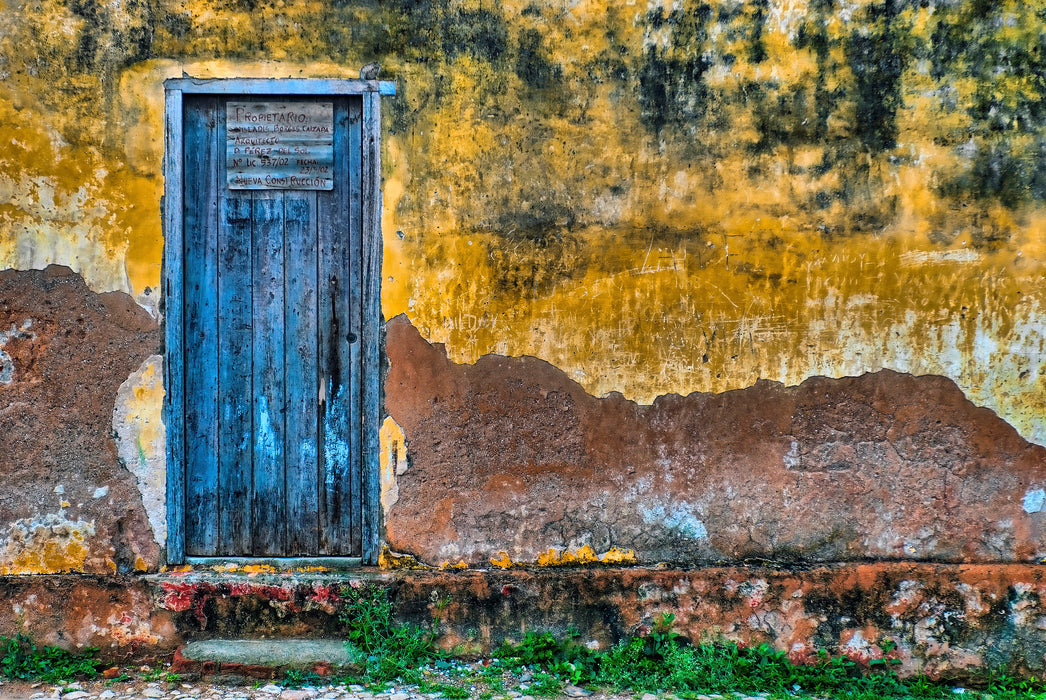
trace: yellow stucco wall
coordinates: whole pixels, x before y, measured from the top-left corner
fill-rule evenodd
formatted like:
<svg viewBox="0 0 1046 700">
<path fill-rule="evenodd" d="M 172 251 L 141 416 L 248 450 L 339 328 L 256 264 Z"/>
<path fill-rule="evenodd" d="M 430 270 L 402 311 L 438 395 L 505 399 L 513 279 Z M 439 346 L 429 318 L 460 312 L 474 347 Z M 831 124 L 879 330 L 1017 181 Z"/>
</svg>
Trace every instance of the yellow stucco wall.
<svg viewBox="0 0 1046 700">
<path fill-rule="evenodd" d="M 1046 223 L 1041 59 L 1017 49 L 1042 44 L 1041 3 L 996 2 L 987 16 L 967 4 L 944 7 L 858 2 L 560 2 L 410 1 L 350 4 L 287 0 L 0 0 L 0 267 L 31 268 L 57 261 L 81 272 L 94 290 L 124 290 L 155 311 L 161 264 L 162 79 L 174 76 L 352 77 L 362 64 L 378 58 L 400 94 L 385 101 L 384 315 L 406 313 L 427 339 L 445 343 L 454 360 L 468 363 L 486 353 L 537 355 L 563 369 L 595 395 L 617 390 L 643 403 L 667 392 L 726 391 L 766 378 L 794 384 L 813 374 L 850 375 L 885 368 L 952 377 L 974 402 L 994 409 L 1028 438 L 1046 445 L 1045 299 Z"/>
</svg>

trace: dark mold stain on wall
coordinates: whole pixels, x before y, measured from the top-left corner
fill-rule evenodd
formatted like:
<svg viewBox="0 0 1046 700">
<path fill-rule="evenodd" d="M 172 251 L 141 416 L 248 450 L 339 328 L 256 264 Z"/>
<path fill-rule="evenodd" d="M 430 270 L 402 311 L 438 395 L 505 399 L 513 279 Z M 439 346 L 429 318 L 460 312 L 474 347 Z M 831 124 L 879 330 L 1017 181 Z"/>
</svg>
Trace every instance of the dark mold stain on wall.
<svg viewBox="0 0 1046 700">
<path fill-rule="evenodd" d="M 704 75 L 712 65 L 706 49 L 709 27 L 713 17 L 712 7 L 703 3 L 692 3 L 680 9 L 675 9 L 666 14 L 663 8 L 652 9 L 647 16 L 648 33 L 667 31 L 670 37 L 666 46 L 652 45 L 646 49 L 638 73 L 640 91 L 639 99 L 645 124 L 656 133 L 668 124 L 683 127 L 701 118 L 708 106 L 709 94 L 704 84 Z"/>
<path fill-rule="evenodd" d="M 902 103 L 900 81 L 906 62 L 907 52 L 903 42 L 908 33 L 899 28 L 899 8 L 894 0 L 886 0 L 880 5 L 870 5 L 864 10 L 867 14 L 867 29 L 861 28 L 852 32 L 845 42 L 846 53 L 854 79 L 855 106 L 854 123 L 855 136 L 868 152 L 874 154 L 893 148 L 896 144 L 898 129 L 896 121 L 897 112 Z"/>
<path fill-rule="evenodd" d="M 67 7 L 84 22 L 79 29 L 75 57 L 75 68 L 86 73 L 99 70 L 110 71 L 150 58 L 151 54 L 155 18 L 150 3 L 146 0 L 129 0 L 120 4 L 117 8 L 97 0 L 66 0 Z M 118 11 L 126 17 L 121 21 L 112 16 Z"/>
<path fill-rule="evenodd" d="M 742 158 L 747 180 L 729 182 L 732 190 L 777 182 L 775 159 L 794 159 L 788 150 L 806 146 L 825 150 L 818 165 L 790 163 L 788 177 L 818 191 L 796 197 L 801 212 L 834 233 L 868 233 L 891 225 L 898 213 L 889 191 L 894 173 L 917 156 L 898 146 L 931 143 L 954 149 L 958 167 L 932 174 L 938 195 L 958 211 L 996 201 L 1016 210 L 1046 199 L 1046 101 L 1043 97 L 1042 9 L 976 1 L 949 3 L 885 0 L 854 9 L 831 0 L 813 0 L 785 37 L 797 59 L 812 58 L 813 71 L 782 64 L 779 21 L 767 2 L 715 3 L 691 0 L 635 13 L 611 6 L 597 19 L 565 20 L 559 8 L 535 2 L 517 13 L 495 4 L 476 6 L 445 0 L 327 3 L 315 8 L 269 0 L 206 1 L 176 4 L 160 0 L 129 0 L 116 9 L 95 0 L 63 0 L 75 37 L 46 36 L 29 13 L 12 21 L 12 39 L 42 50 L 5 56 L 5 71 L 34 81 L 33 99 L 68 114 L 56 127 L 71 144 L 93 145 L 98 139 L 116 156 L 121 142 L 105 122 L 118 122 L 120 107 L 111 100 L 123 70 L 152 59 L 382 62 L 385 78 L 400 79 L 399 95 L 386 101 L 391 133 L 416 139 L 402 154 L 411 177 L 398 209 L 405 226 L 423 230 L 448 213 L 462 230 L 498 228 L 509 240 L 534 234 L 554 220 L 559 227 L 624 222 L 630 215 L 604 213 L 598 203 L 633 183 L 681 167 L 698 169 L 709 192 L 722 191 L 721 164 Z M 484 149 L 467 168 L 473 183 L 427 149 L 425 135 L 438 125 L 440 109 L 454 110 L 464 91 L 475 110 L 461 117 L 482 126 L 514 132 L 512 138 Z M 554 156 L 565 167 L 556 180 L 537 188 L 550 163 L 549 146 L 583 136 L 584 131 L 548 128 L 552 118 L 581 129 L 609 112 L 625 136 L 602 154 L 582 154 L 583 167 L 568 163 L 570 153 Z M 558 34 L 592 36 L 591 51 L 566 53 Z M 656 153 L 649 170 L 616 152 L 623 148 Z M 849 226 L 849 212 L 832 209 L 836 203 L 867 208 L 865 225 Z M 941 118 L 927 124 L 918 104 L 928 99 Z M 991 234 L 975 237 L 975 243 L 998 244 Z M 560 213 L 534 216 L 531 206 Z"/>
<path fill-rule="evenodd" d="M 613 394 L 601 400 L 589 395 L 557 369 L 537 359 L 487 356 L 466 367 L 449 362 L 441 348 L 427 344 L 403 317 L 390 321 L 387 346 L 391 365 L 386 384 L 387 409 L 406 434 L 410 468 L 399 477 L 399 499 L 387 515 L 389 545 L 431 564 L 462 561 L 476 566 L 505 553 L 514 561 L 535 561 L 549 549 L 574 550 L 586 545 L 601 553 L 613 547 L 633 551 L 640 562 L 702 563 L 754 559 L 799 562 L 932 558 L 941 561 L 1038 561 L 1046 551 L 1046 515 L 1024 499 L 1046 485 L 1046 449 L 1025 441 L 991 411 L 973 406 L 950 380 L 931 376 L 917 377 L 886 371 L 843 379 L 812 378 L 793 388 L 764 380 L 751 388 L 719 394 L 667 395 L 644 407 Z"/>
</svg>

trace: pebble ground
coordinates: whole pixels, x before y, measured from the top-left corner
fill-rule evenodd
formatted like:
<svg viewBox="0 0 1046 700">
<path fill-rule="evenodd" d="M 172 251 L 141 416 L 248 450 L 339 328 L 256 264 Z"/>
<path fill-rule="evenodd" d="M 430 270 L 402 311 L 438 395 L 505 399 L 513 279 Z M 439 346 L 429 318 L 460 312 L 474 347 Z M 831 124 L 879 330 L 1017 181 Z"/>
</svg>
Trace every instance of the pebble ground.
<svg viewBox="0 0 1046 700">
<path fill-rule="evenodd" d="M 4 700 L 442 700 L 442 694 L 421 692 L 417 686 L 392 686 L 376 692 L 357 685 L 322 685 L 314 687 L 291 688 L 267 682 L 253 683 L 248 685 L 198 682 L 151 682 L 133 681 L 95 681 L 81 682 L 58 685 L 4 681 L 0 685 L 0 697 Z M 672 695 L 634 694 L 609 694 L 598 691 L 594 692 L 567 686 L 560 699 L 585 697 L 591 700 L 679 700 Z M 692 700 L 767 700 L 767 695 L 698 695 Z M 524 692 L 514 691 L 493 695 L 493 700 L 536 700 Z M 471 689 L 471 700 L 480 700 L 482 693 L 479 689 Z"/>
</svg>

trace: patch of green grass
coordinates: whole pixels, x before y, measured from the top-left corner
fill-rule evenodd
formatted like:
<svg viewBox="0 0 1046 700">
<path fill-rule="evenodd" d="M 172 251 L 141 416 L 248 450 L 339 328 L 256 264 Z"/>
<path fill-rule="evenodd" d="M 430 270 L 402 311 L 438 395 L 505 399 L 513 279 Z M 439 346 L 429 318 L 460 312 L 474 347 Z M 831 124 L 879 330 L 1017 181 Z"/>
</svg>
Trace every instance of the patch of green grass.
<svg viewBox="0 0 1046 700">
<path fill-rule="evenodd" d="M 986 693 L 992 696 L 993 700 L 1007 700 L 1046 699 L 1046 680 L 1033 677 L 1027 678 L 1020 678 L 996 672 L 990 672 L 985 679 Z"/>
<path fill-rule="evenodd" d="M 57 647 L 49 646 L 37 647 L 28 636 L 19 634 L 14 637 L 0 636 L 0 675 L 8 678 L 23 680 L 37 679 L 50 683 L 58 683 L 75 679 L 90 679 L 97 676 L 101 665 L 94 657 L 98 650 L 94 648 L 88 648 L 79 653 L 74 653 Z"/>
<path fill-rule="evenodd" d="M 341 615 L 349 641 L 367 657 L 362 680 L 368 686 L 394 680 L 421 685 L 422 692 L 437 692 L 451 700 L 465 700 L 471 692 L 456 685 L 428 680 L 424 674 L 435 672 L 447 677 L 472 677 L 484 700 L 505 692 L 504 672 L 532 672 L 524 692 L 539 698 L 561 695 L 565 683 L 600 686 L 611 692 L 669 692 L 685 699 L 709 694 L 762 693 L 771 698 L 806 698 L 856 700 L 930 700 L 957 697 L 949 686 L 921 677 L 900 679 L 893 669 L 895 661 L 886 659 L 863 666 L 845 657 L 832 657 L 823 651 L 812 664 L 793 664 L 785 653 L 767 644 L 745 648 L 724 639 L 695 645 L 675 632 L 673 615 L 663 614 L 648 635 L 631 638 L 604 652 L 594 651 L 580 643 L 576 631 L 561 639 L 548 632 L 528 632 L 519 644 L 505 644 L 495 652 L 492 662 L 486 668 L 468 669 L 435 647 L 433 633 L 420 627 L 395 623 L 393 605 L 386 590 L 372 585 L 344 589 L 345 606 Z M 964 696 L 984 700 L 1046 700 L 1046 682 L 991 673 L 970 683 L 979 690 L 967 690 Z M 879 645 L 889 653 L 889 641 Z M 287 683 L 306 680 L 289 678 Z"/>
<path fill-rule="evenodd" d="M 831 657 L 823 653 L 814 664 L 794 665 L 785 653 L 765 644 L 746 649 L 726 640 L 694 645 L 674 631 L 674 616 L 666 614 L 657 620 L 649 635 L 634 637 L 605 652 L 593 652 L 572 639 L 558 640 L 548 633 L 529 633 L 519 645 L 504 645 L 496 654 L 504 665 L 517 670 L 523 667 L 542 669 L 528 689 L 531 695 L 554 695 L 560 693 L 563 682 L 596 684 L 617 692 L 672 692 L 684 697 L 702 694 L 767 693 L 773 696 L 796 696 L 838 697 L 850 700 L 878 700 L 890 698 L 942 698 L 950 696 L 950 689 L 920 680 L 900 680 L 887 662 L 865 669 L 846 657 Z"/>
<path fill-rule="evenodd" d="M 323 679 L 316 672 L 290 669 L 285 672 L 283 679 L 279 682 L 283 687 L 292 688 L 301 688 L 305 686 L 315 686 L 320 684 Z"/>
<path fill-rule="evenodd" d="M 839 696 L 857 700 L 892 698 L 947 698 L 948 690 L 939 686 L 917 687 L 899 679 L 892 670 L 864 670 L 847 658 L 822 655 L 816 663 L 809 665 L 796 665 L 790 662 L 786 654 L 767 645 L 745 648 L 724 641 L 693 646 L 671 642 L 652 646 L 644 639 L 635 638 L 609 651 L 604 657 L 596 681 L 609 687 L 647 691 L 664 690 L 698 693 L 765 692 L 777 695 L 791 695 L 802 693 L 831 697 Z"/>
<path fill-rule="evenodd" d="M 444 697 L 449 699 L 458 700 L 471 697 L 471 693 L 468 689 L 461 687 L 444 683 L 436 682 L 431 682 L 424 680 L 419 684 L 419 690 L 424 693 L 438 693 Z"/>
<path fill-rule="evenodd" d="M 529 684 L 528 694 L 537 697 L 554 697 L 561 693 L 564 681 L 561 677 L 551 673 L 535 673 Z"/>
<path fill-rule="evenodd" d="M 142 680 L 149 682 L 162 680 L 168 683 L 177 683 L 181 680 L 180 675 L 162 667 L 160 668 L 153 669 L 142 674 Z"/>
<path fill-rule="evenodd" d="M 345 602 L 340 617 L 346 628 L 348 639 L 354 646 L 367 655 L 364 679 L 369 682 L 377 682 L 399 678 L 409 682 L 417 682 L 422 678 L 419 666 L 439 656 L 434 644 L 432 633 L 415 625 L 395 623 L 394 608 L 386 590 L 378 586 L 366 585 L 357 587 L 348 586 L 341 591 Z"/>
<path fill-rule="evenodd" d="M 507 669 L 518 669 L 524 667 L 541 669 L 576 684 L 589 682 L 593 680 L 601 658 L 591 650 L 576 642 L 577 634 L 572 634 L 568 640 L 558 640 L 549 632 L 540 633 L 528 632 L 521 643 L 517 645 L 505 644 L 494 654 Z"/>
</svg>

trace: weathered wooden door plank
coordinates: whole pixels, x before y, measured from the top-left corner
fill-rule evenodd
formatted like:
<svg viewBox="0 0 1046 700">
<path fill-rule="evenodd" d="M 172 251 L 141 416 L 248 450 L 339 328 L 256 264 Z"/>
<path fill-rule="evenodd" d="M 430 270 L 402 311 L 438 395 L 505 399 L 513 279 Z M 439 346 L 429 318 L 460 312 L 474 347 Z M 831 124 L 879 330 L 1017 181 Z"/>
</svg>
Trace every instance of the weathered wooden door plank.
<svg viewBox="0 0 1046 700">
<path fill-rule="evenodd" d="M 364 205 L 363 200 L 363 111 L 362 98 L 353 98 L 348 101 L 348 107 L 347 170 L 344 175 L 349 187 L 348 241 L 350 253 L 347 270 L 349 277 L 348 294 L 341 302 L 349 319 L 351 342 L 346 348 L 347 361 L 352 370 L 349 377 L 350 415 L 349 419 L 350 465 L 348 480 L 340 494 L 341 505 L 339 520 L 332 524 L 348 537 L 351 555 L 360 555 L 362 545 L 362 443 L 360 430 L 362 377 L 361 352 L 364 345 L 362 322 L 363 299 L 362 268 Z"/>
<path fill-rule="evenodd" d="M 285 424 L 284 327 L 285 319 L 283 193 L 276 191 L 255 191 L 252 204 L 253 240 L 253 410 L 254 436 L 254 489 L 252 507 L 254 517 L 251 553 L 256 555 L 279 556 L 285 553 L 286 532 L 285 481 Z"/>
<path fill-rule="evenodd" d="M 318 263 L 317 196 L 316 192 L 288 192 L 285 196 L 285 309 L 286 459 L 287 548 L 290 555 L 315 553 L 319 552 L 318 390 L 317 344 L 318 340 L 317 315 L 318 309 L 317 286 Z"/>
<path fill-rule="evenodd" d="M 240 555 L 251 552 L 253 432 L 252 403 L 252 335 L 251 194 L 226 191 L 220 199 L 219 264 L 219 425 L 218 488 L 221 493 L 221 506 L 219 514 L 219 554 Z"/>
<path fill-rule="evenodd" d="M 354 337 L 350 309 L 352 253 L 351 249 L 349 187 L 348 183 L 349 161 L 346 155 L 351 125 L 346 100 L 336 100 L 335 105 L 335 165 L 334 188 L 319 209 L 319 274 L 320 296 L 319 327 L 320 407 L 321 417 L 320 430 L 323 448 L 321 455 L 321 515 L 320 552 L 329 555 L 351 555 L 351 534 L 342 527 L 343 521 L 352 514 L 342 512 L 351 505 L 343 498 L 353 466 L 351 376 L 359 370 L 353 368 L 349 346 L 358 343 L 358 335 Z"/>
<path fill-rule="evenodd" d="M 184 101 L 182 91 L 168 87 L 165 91 L 165 134 L 163 172 L 166 185 L 162 203 L 164 247 L 163 255 L 162 300 L 165 330 L 164 384 L 166 391 L 163 414 L 167 437 L 167 554 L 169 563 L 181 563 L 185 556 L 185 472 L 184 409 L 185 405 L 184 372 L 185 347 L 184 336 L 184 238 L 183 231 L 184 209 Z"/>
<path fill-rule="evenodd" d="M 185 337 L 192 350 L 185 358 L 186 496 L 186 534 L 192 555 L 212 555 L 217 553 L 217 518 L 219 505 L 217 484 L 218 424 L 218 299 L 217 248 L 218 242 L 217 131 L 214 117 L 218 101 L 215 97 L 200 97 L 186 104 L 184 124 L 186 169 L 194 175 L 185 183 L 184 243 Z"/>
<path fill-rule="evenodd" d="M 362 260 L 363 292 L 362 315 L 363 321 L 361 422 L 357 426 L 363 442 L 361 471 L 364 476 L 363 501 L 363 561 L 373 564 L 377 564 L 381 513 L 379 471 L 379 422 L 381 418 L 380 361 L 383 326 L 380 296 L 383 252 L 381 228 L 380 100 L 377 92 L 363 95 L 363 156 L 361 169 L 364 180 L 363 251 Z"/>
</svg>

